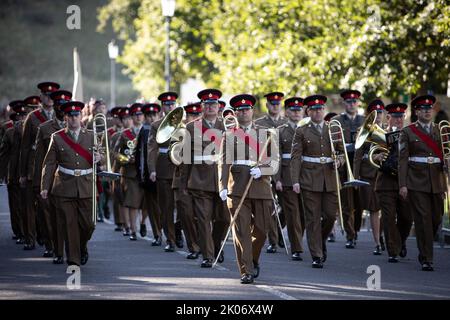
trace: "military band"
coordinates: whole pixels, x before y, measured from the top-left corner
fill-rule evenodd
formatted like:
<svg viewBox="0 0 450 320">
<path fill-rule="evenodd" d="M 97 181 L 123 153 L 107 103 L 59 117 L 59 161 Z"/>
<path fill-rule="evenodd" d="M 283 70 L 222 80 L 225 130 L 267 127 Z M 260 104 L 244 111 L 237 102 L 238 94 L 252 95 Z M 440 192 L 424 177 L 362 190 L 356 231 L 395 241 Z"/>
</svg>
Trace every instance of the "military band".
<svg viewBox="0 0 450 320">
<path fill-rule="evenodd" d="M 450 142 L 441 131 L 445 127 L 432 122 L 432 108 L 437 99 L 430 95 L 420 96 L 411 101 L 411 111 L 417 115 L 418 121 L 404 127 L 408 105 L 401 103 L 384 104 L 380 99 L 373 100 L 366 107 L 366 117 L 358 114 L 361 92 L 351 89 L 341 92 L 345 113 L 325 115 L 328 98 L 323 95 L 285 97 L 282 92 L 274 91 L 265 95 L 268 114 L 253 120 L 258 98 L 249 94 L 234 95 L 228 108 L 219 89 L 204 89 L 197 93 L 199 100 L 178 108 L 176 92 L 161 92 L 157 102 L 140 101 L 125 107 L 115 106 L 109 111 L 111 118 L 106 118 L 102 132 L 98 132 L 95 116 L 82 123 L 83 102 L 73 101 L 71 92 L 62 89 L 55 81 L 37 84 L 42 94 L 10 102 L 11 118 L 0 126 L 0 180 L 7 182 L 13 238 L 27 250 L 35 249 L 35 242 L 45 246 L 44 257 L 53 258 L 53 263 L 75 265 L 85 265 L 89 259 L 88 244 L 97 223 L 109 218 L 107 213 L 111 202 L 116 229 L 134 241 L 138 239 L 138 223 L 141 238 L 147 237 L 147 216 L 152 230 L 152 246 L 161 246 L 164 240 L 166 253 L 183 247 L 183 234 L 187 245 L 186 259 L 196 259 L 201 255 L 200 267 L 209 268 L 224 261 L 223 246 L 231 233 L 241 284 L 250 284 L 260 275 L 260 255 L 267 238 L 267 253 L 274 253 L 284 245 L 283 228 L 287 230 L 290 260 L 302 261 L 304 232 L 314 268 L 323 268 L 328 256 L 327 239 L 332 235 L 337 218 L 341 216 L 346 236 L 346 248 L 355 248 L 362 210 L 369 211 L 374 243 L 374 255 L 383 255 L 383 232 L 385 236 L 389 263 L 397 263 L 407 256 L 406 241 L 414 224 L 421 268 L 425 271 L 433 271 L 433 241 L 441 223 L 447 191 L 448 163 L 443 144 Z M 357 180 L 366 181 L 368 185 L 346 187 L 349 169 Z M 93 105 L 96 114 L 108 114 L 106 104 L 98 99 Z M 108 179 L 105 158 L 113 162 L 112 171 L 121 179 Z M 107 135 L 108 149 L 97 138 Z M 343 135 L 334 131 L 338 123 Z"/>
</svg>

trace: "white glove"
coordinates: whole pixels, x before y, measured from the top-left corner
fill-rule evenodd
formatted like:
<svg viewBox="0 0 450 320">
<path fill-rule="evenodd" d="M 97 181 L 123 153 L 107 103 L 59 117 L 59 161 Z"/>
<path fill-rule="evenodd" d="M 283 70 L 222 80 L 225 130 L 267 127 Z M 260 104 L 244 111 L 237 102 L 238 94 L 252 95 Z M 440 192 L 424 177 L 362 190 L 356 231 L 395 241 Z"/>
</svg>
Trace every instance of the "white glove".
<svg viewBox="0 0 450 320">
<path fill-rule="evenodd" d="M 227 200 L 228 190 L 226 189 L 224 189 L 220 191 L 219 194 L 220 197 L 222 201 L 226 201 Z"/>
<path fill-rule="evenodd" d="M 262 174 L 261 175 L 261 171 L 259 167 L 255 167 L 250 169 L 250 174 L 254 177 L 252 178 L 256 179 L 260 178 Z"/>
</svg>

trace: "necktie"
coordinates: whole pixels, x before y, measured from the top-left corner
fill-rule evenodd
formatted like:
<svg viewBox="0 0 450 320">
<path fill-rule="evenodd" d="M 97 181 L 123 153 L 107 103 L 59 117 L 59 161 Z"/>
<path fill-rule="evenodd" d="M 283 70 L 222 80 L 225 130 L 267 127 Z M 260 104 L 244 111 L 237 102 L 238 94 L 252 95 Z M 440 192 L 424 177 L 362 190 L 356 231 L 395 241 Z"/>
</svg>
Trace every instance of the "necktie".
<svg viewBox="0 0 450 320">
<path fill-rule="evenodd" d="M 318 123 L 316 126 L 316 127 L 320 134 L 321 133 L 322 133 L 321 127 Z"/>
<path fill-rule="evenodd" d="M 77 136 L 76 132 L 72 131 L 70 131 L 70 133 L 72 137 L 72 138 L 76 143 L 77 141 Z"/>
</svg>

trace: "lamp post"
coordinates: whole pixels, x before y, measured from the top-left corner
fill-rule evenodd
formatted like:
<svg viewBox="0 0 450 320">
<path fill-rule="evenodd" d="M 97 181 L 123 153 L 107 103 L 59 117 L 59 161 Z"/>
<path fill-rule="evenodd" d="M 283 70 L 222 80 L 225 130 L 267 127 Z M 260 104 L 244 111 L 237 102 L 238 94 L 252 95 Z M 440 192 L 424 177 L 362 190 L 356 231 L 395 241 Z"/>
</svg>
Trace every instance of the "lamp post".
<svg viewBox="0 0 450 320">
<path fill-rule="evenodd" d="M 174 14 L 176 0 L 161 0 L 162 13 L 165 18 L 166 36 L 166 43 L 165 66 L 165 72 L 164 76 L 166 84 L 165 88 L 167 92 L 170 91 L 170 50 L 169 46 L 170 36 L 170 21 Z"/>
<path fill-rule="evenodd" d="M 111 64 L 111 86 L 110 97 L 111 99 L 110 104 L 110 108 L 116 107 L 115 106 L 115 61 L 118 56 L 119 52 L 119 49 L 117 45 L 116 46 L 113 39 L 108 45 L 108 52 Z"/>
</svg>

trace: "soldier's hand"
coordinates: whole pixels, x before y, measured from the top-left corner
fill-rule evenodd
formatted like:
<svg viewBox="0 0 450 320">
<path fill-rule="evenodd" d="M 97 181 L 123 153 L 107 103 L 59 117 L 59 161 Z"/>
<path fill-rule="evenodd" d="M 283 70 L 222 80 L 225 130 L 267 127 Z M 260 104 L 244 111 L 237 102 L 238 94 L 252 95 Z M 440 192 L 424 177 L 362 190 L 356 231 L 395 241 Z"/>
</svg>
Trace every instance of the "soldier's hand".
<svg viewBox="0 0 450 320">
<path fill-rule="evenodd" d="M 94 163 L 97 163 L 101 161 L 101 156 L 99 152 L 94 152 Z"/>
<path fill-rule="evenodd" d="M 405 200 L 406 200 L 408 192 L 408 191 L 407 187 L 401 187 L 399 191 L 400 196 Z"/>
<path fill-rule="evenodd" d="M 283 191 L 282 181 L 281 183 L 281 181 L 277 181 L 276 184 L 276 190 L 279 191 Z"/>
<path fill-rule="evenodd" d="M 156 180 L 156 172 L 151 172 L 150 176 L 150 180 L 153 182 L 157 181 Z"/>
<path fill-rule="evenodd" d="M 219 195 L 222 200 L 222 201 L 226 201 L 227 200 L 228 190 L 226 189 L 224 189 L 220 191 L 219 194 Z"/>
<path fill-rule="evenodd" d="M 300 187 L 299 183 L 295 183 L 293 186 L 293 191 L 298 194 L 300 193 Z"/>
<path fill-rule="evenodd" d="M 340 163 L 339 159 L 336 159 L 333 164 L 335 169 L 339 169 L 341 165 L 341 161 Z"/>
<path fill-rule="evenodd" d="M 44 200 L 48 198 L 48 190 L 42 190 L 40 194 L 42 198 L 43 200 L 44 198 Z"/>
<path fill-rule="evenodd" d="M 250 169 L 250 173 L 253 177 L 254 179 L 258 179 L 260 178 L 262 174 L 260 168 L 256 167 Z"/>
</svg>

